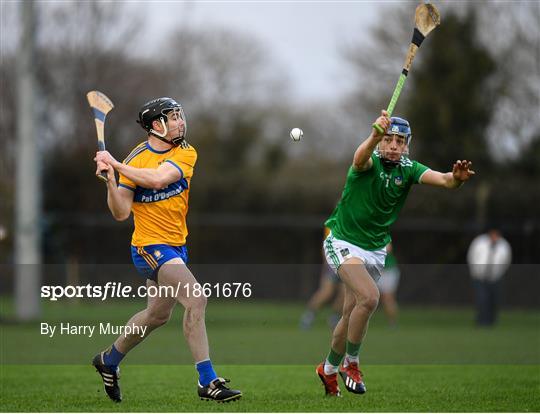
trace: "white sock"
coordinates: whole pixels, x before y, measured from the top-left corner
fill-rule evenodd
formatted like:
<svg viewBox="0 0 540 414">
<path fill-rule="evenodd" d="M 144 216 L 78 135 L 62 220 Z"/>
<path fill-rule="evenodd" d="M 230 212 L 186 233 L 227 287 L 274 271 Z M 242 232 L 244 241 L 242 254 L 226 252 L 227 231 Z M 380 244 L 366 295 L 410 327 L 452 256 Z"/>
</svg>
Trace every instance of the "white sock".
<svg viewBox="0 0 540 414">
<path fill-rule="evenodd" d="M 333 366 L 326 358 L 324 365 L 324 371 L 325 375 L 329 375 L 336 374 L 338 370 L 338 368 L 337 366 Z"/>
<path fill-rule="evenodd" d="M 348 354 L 346 354 L 346 355 L 343 362 L 343 366 L 346 367 L 351 363 L 354 363 L 359 364 L 359 357 L 358 355 L 354 356 L 352 356 Z"/>
</svg>

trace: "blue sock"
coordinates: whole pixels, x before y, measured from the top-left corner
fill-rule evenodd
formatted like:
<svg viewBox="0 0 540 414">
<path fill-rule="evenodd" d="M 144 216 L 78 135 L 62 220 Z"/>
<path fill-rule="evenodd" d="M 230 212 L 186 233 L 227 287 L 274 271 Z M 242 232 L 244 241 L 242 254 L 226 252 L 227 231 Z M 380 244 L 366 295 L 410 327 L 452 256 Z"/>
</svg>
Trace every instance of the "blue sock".
<svg viewBox="0 0 540 414">
<path fill-rule="evenodd" d="M 103 360 L 104 364 L 108 366 L 117 367 L 124 357 L 125 355 L 118 351 L 114 345 L 114 343 L 112 346 L 103 353 Z"/>
<path fill-rule="evenodd" d="M 214 370 L 210 359 L 208 359 L 203 361 L 196 363 L 196 368 L 199 374 L 199 382 L 202 386 L 206 386 L 215 379 L 218 377 Z"/>
</svg>

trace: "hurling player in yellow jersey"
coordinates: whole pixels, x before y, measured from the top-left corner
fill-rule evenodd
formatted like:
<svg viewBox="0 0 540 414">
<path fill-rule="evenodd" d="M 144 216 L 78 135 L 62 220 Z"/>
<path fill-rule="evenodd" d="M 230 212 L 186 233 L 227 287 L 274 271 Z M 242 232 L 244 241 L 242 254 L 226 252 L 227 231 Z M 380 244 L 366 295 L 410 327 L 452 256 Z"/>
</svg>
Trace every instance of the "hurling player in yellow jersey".
<svg viewBox="0 0 540 414">
<path fill-rule="evenodd" d="M 112 400 L 119 402 L 122 398 L 118 382 L 119 376 L 119 363 L 127 353 L 144 339 L 148 333 L 168 321 L 176 304 L 180 303 L 185 309 L 183 321 L 183 332 L 192 354 L 199 374 L 198 393 L 201 399 L 214 400 L 222 402 L 238 399 L 242 395 L 240 391 L 230 389 L 225 385 L 228 381 L 216 375 L 209 357 L 209 348 L 205 324 L 205 310 L 207 299 L 202 295 L 196 295 L 193 290 L 198 282 L 186 266 L 187 260 L 186 238 L 188 233 L 186 223 L 190 185 L 197 157 L 196 150 L 186 142 L 186 120 L 182 107 L 172 98 L 159 98 L 145 103 L 139 113 L 138 123 L 145 129 L 148 135 L 147 140 L 136 146 L 123 162 L 119 162 L 106 151 L 101 151 L 96 154 L 97 173 L 107 169 L 107 200 L 110 211 L 116 220 L 126 220 L 133 211 L 135 228 L 131 243 L 132 258 L 137 269 L 147 280 L 147 286 L 172 286 L 176 296 L 149 297 L 146 308 L 133 316 L 125 325 L 146 328 L 145 335 L 136 334 L 122 335 L 106 350 L 95 356 L 93 364 L 101 375 L 106 392 Z M 119 173 L 120 178 L 117 186 L 114 171 Z"/>
</svg>

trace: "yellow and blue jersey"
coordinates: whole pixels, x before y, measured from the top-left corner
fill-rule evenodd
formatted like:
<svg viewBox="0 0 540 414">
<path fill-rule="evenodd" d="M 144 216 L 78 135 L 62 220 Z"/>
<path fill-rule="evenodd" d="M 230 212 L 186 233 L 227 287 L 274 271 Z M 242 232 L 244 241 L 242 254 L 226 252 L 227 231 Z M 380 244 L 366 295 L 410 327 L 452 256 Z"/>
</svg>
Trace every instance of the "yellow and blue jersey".
<svg viewBox="0 0 540 414">
<path fill-rule="evenodd" d="M 178 146 L 165 151 L 159 151 L 154 149 L 145 141 L 134 148 L 122 163 L 138 168 L 144 168 L 155 169 L 165 162 L 170 163 L 181 172 L 181 178 L 177 181 L 160 190 L 156 190 L 140 187 L 125 176 L 120 175 L 119 186 L 127 188 L 134 192 L 134 198 L 132 208 L 134 219 L 135 229 L 133 233 L 131 245 L 138 247 L 159 244 L 163 244 L 171 246 L 184 246 L 188 232 L 186 222 L 188 207 L 190 184 L 198 154 L 190 144 L 185 148 Z"/>
</svg>

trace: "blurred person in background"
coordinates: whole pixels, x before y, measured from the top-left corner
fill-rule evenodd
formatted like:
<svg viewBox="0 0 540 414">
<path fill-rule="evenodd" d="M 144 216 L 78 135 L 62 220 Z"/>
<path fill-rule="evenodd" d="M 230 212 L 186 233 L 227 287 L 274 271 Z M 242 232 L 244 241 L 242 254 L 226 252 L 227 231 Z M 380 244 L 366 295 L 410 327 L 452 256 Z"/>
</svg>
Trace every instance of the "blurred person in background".
<svg viewBox="0 0 540 414">
<path fill-rule="evenodd" d="M 300 320 L 300 328 L 304 330 L 310 329 L 316 317 L 318 311 L 326 304 L 332 302 L 332 312 L 328 320 L 329 326 L 334 329 L 341 315 L 341 311 L 343 306 L 343 286 L 339 279 L 329 266 L 324 258 L 324 251 L 323 253 L 323 263 L 321 267 L 320 281 L 318 289 L 311 297 L 308 302 L 307 307 Z M 330 231 L 327 227 L 325 227 L 323 240 L 327 237 Z"/>
<path fill-rule="evenodd" d="M 388 244 L 386 249 L 387 253 L 383 270 L 380 278 L 377 282 L 380 294 L 380 300 L 383 306 L 384 312 L 391 327 L 396 327 L 398 320 L 398 306 L 396 297 L 400 276 L 400 272 L 396 258 L 393 252 L 393 243 Z"/>
<path fill-rule="evenodd" d="M 474 238 L 468 250 L 467 259 L 475 293 L 476 307 L 476 324 L 479 326 L 493 326 L 497 321 L 500 297 L 500 282 L 511 263 L 512 257 L 511 247 L 507 240 L 503 238 L 499 230 L 493 226 L 487 232 Z"/>
</svg>

